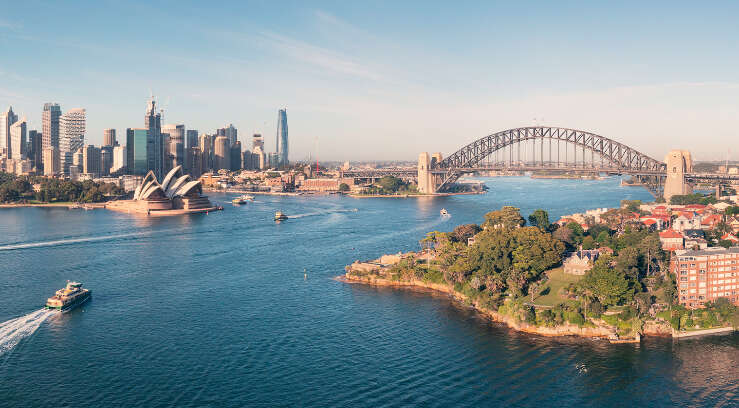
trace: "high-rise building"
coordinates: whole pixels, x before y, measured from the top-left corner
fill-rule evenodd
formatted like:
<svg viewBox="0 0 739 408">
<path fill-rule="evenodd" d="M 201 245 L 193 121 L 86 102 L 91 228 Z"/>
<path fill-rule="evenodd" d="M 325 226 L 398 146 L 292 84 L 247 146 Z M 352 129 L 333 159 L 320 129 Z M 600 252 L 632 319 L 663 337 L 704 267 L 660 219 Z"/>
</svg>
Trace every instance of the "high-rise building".
<svg viewBox="0 0 739 408">
<path fill-rule="evenodd" d="M 263 170 L 267 169 L 269 163 L 267 157 L 266 153 L 263 151 L 261 146 L 257 146 L 253 151 L 253 155 L 257 158 L 253 158 L 256 169 Z"/>
<path fill-rule="evenodd" d="M 60 118 L 62 114 L 59 104 L 55 103 L 46 103 L 43 108 L 42 117 L 42 125 L 43 143 L 42 148 L 45 149 L 49 147 L 59 148 L 60 124 Z"/>
<path fill-rule="evenodd" d="M 226 136 L 219 136 L 215 138 L 214 161 L 214 166 L 213 170 L 217 171 L 218 170 L 223 169 L 230 170 L 230 158 L 231 156 L 229 140 Z"/>
<path fill-rule="evenodd" d="M 276 152 L 278 156 L 277 166 L 287 165 L 289 163 L 288 158 L 289 151 L 288 144 L 288 127 L 286 109 L 280 109 L 278 112 L 277 131 L 276 140 Z"/>
<path fill-rule="evenodd" d="M 187 166 L 189 173 L 192 178 L 199 178 L 202 174 L 202 153 L 199 148 L 194 146 L 188 149 L 187 156 Z"/>
<path fill-rule="evenodd" d="M 7 111 L 0 113 L 0 154 L 10 159 L 10 146 L 11 142 L 10 140 L 11 136 L 10 133 L 11 127 L 18 119 L 17 115 L 13 112 L 12 107 L 9 107 Z"/>
<path fill-rule="evenodd" d="M 177 166 L 185 166 L 185 126 L 182 124 L 169 124 L 162 126 L 162 134 L 168 134 L 168 145 L 165 150 L 165 157 L 167 157 L 166 167 L 168 171 Z"/>
<path fill-rule="evenodd" d="M 113 147 L 113 163 L 110 171 L 112 175 L 113 174 L 121 175 L 127 172 L 127 158 L 128 160 L 127 151 L 127 146 L 122 146 L 118 145 Z"/>
<path fill-rule="evenodd" d="M 149 129 L 143 128 L 138 128 L 134 129 L 128 128 L 126 132 L 127 136 L 126 152 L 127 154 L 127 173 L 135 175 L 144 175 L 150 170 L 149 166 L 150 160 L 149 153 L 149 147 L 151 146 L 149 134 Z"/>
<path fill-rule="evenodd" d="M 276 152 L 272 152 L 268 154 L 268 167 L 271 168 L 276 168 L 280 166 L 280 158 L 278 153 Z"/>
<path fill-rule="evenodd" d="M 72 157 L 72 161 L 71 165 L 78 167 L 79 170 L 80 168 L 80 172 L 83 172 L 84 164 L 84 152 L 83 148 L 79 148 L 76 152 L 73 153 Z"/>
<path fill-rule="evenodd" d="M 84 159 L 83 157 L 83 172 L 90 175 L 94 178 L 100 177 L 101 171 L 101 153 L 100 149 L 92 145 L 88 145 L 83 148 Z"/>
<path fill-rule="evenodd" d="M 234 124 L 229 124 L 229 125 L 223 128 L 223 135 L 227 137 L 231 146 L 236 143 L 238 139 L 237 134 L 237 129 L 232 125 Z"/>
<path fill-rule="evenodd" d="M 55 176 L 59 174 L 61 166 L 60 162 L 60 158 L 59 149 L 52 147 L 48 147 L 43 149 L 43 153 L 44 173 L 42 173 L 46 176 Z"/>
<path fill-rule="evenodd" d="M 190 129 L 186 131 L 186 137 L 187 139 L 186 148 L 189 151 L 190 148 L 199 146 L 198 145 L 198 131 L 193 129 Z"/>
<path fill-rule="evenodd" d="M 9 131 L 10 135 L 7 151 L 7 157 L 14 160 L 22 160 L 26 159 L 26 153 L 27 143 L 26 139 L 27 135 L 27 126 L 26 119 L 24 116 L 22 119 L 17 121 L 11 125 Z"/>
<path fill-rule="evenodd" d="M 253 152 L 255 148 L 260 147 L 264 152 L 264 139 L 261 134 L 254 134 L 252 138 L 252 152 Z"/>
<path fill-rule="evenodd" d="M 156 111 L 156 101 L 152 98 L 148 104 L 145 119 L 145 126 L 149 131 L 149 146 L 147 159 L 149 170 L 153 170 L 158 180 L 162 180 L 163 174 L 164 143 L 161 132 L 161 114 Z"/>
<path fill-rule="evenodd" d="M 42 161 L 43 149 L 42 134 L 35 130 L 30 130 L 28 133 L 28 156 L 31 160 L 33 165 L 36 169 L 36 174 L 42 174 L 42 167 L 43 169 Z"/>
<path fill-rule="evenodd" d="M 212 160 L 212 142 L 213 138 L 209 135 L 205 134 L 201 134 L 199 140 L 199 145 L 201 153 L 201 174 L 209 171 L 213 169 Z"/>
<path fill-rule="evenodd" d="M 114 146 L 110 145 L 100 146 L 100 157 L 101 161 L 100 168 L 100 176 L 109 176 L 110 172 L 113 165 L 113 156 Z"/>
<path fill-rule="evenodd" d="M 86 125 L 86 110 L 77 108 L 79 109 L 72 109 L 60 116 L 59 125 L 59 142 L 60 158 L 62 165 L 62 170 L 64 174 L 69 174 L 69 167 L 72 163 L 72 154 L 84 145 L 84 137 Z"/>
<path fill-rule="evenodd" d="M 103 132 L 103 146 L 114 146 L 117 144 L 116 139 L 116 130 L 114 129 L 104 129 Z"/>
<path fill-rule="evenodd" d="M 237 141 L 231 145 L 230 150 L 230 170 L 235 171 L 242 169 L 241 141 Z"/>
</svg>

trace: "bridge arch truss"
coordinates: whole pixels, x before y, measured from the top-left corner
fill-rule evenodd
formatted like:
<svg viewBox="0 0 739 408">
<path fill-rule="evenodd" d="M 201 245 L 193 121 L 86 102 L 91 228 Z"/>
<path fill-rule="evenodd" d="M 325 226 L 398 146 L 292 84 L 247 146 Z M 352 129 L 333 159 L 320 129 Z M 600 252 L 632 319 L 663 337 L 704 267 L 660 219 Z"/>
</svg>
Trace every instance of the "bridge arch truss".
<svg viewBox="0 0 739 408">
<path fill-rule="evenodd" d="M 582 150 L 583 165 L 581 169 L 634 175 L 644 183 L 652 186 L 651 191 L 655 193 L 660 177 L 664 175 L 666 168 L 665 164 L 619 142 L 590 132 L 572 129 L 555 127 L 536 126 L 510 129 L 495 133 L 479 139 L 463 147 L 440 162 L 434 164 L 433 170 L 437 173 L 443 172 L 441 183 L 437 190 L 441 191 L 459 178 L 463 173 L 473 171 L 480 168 L 485 159 L 507 147 L 511 155 L 514 144 L 520 146 L 528 141 L 534 141 L 533 157 L 536 157 L 535 142 L 540 141 L 540 157 L 536 164 L 542 169 L 563 169 L 559 160 L 559 144 L 573 145 Z M 558 158 L 556 166 L 552 160 L 551 148 L 554 141 L 558 143 Z M 588 167 L 585 162 L 585 151 L 591 152 L 591 160 L 597 154 L 601 160 L 597 165 L 593 159 Z M 548 140 L 550 161 L 545 161 L 545 147 L 543 143 Z M 513 157 L 509 156 L 509 166 L 513 161 Z"/>
</svg>

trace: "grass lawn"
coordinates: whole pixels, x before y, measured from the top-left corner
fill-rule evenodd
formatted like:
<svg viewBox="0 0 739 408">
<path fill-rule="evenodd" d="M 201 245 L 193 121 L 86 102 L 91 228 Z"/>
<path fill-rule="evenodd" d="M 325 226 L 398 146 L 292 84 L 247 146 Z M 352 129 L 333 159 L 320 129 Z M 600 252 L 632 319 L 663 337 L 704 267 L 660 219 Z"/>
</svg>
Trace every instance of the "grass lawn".
<svg viewBox="0 0 739 408">
<path fill-rule="evenodd" d="M 540 296 L 535 298 L 533 302 L 537 305 L 546 306 L 554 306 L 559 303 L 565 302 L 565 299 L 558 295 L 560 289 L 580 280 L 582 276 L 573 275 L 569 274 L 565 274 L 562 267 L 559 267 L 545 272 L 550 277 L 545 286 L 545 287 L 549 287 L 549 292 L 545 295 Z"/>
</svg>

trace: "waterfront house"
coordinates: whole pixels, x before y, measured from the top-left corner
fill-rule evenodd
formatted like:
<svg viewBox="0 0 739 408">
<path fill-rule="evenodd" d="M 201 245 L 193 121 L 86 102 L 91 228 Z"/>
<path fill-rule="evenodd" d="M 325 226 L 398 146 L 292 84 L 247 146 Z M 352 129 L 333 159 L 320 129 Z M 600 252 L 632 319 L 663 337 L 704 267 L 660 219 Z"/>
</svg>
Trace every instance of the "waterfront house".
<svg viewBox="0 0 739 408">
<path fill-rule="evenodd" d="M 563 262 L 564 273 L 575 275 L 583 275 L 592 268 L 595 261 L 596 261 L 600 254 L 599 250 L 579 250 L 568 255 Z"/>
</svg>

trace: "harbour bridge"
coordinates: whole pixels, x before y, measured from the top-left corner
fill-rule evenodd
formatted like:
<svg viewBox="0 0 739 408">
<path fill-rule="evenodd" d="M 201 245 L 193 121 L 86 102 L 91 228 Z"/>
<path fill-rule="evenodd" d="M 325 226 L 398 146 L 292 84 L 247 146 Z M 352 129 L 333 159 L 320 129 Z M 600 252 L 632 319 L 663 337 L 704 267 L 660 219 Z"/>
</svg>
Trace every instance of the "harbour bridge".
<svg viewBox="0 0 739 408">
<path fill-rule="evenodd" d="M 446 192 L 464 174 L 494 171 L 502 172 L 513 171 L 543 171 L 558 173 L 629 175 L 639 184 L 644 185 L 654 196 L 663 196 L 667 199 L 673 195 L 690 193 L 695 183 L 709 183 L 717 186 L 739 181 L 739 175 L 694 172 L 690 153 L 682 149 L 669 152 L 664 162 L 655 159 L 615 140 L 586 131 L 566 128 L 541 126 L 532 126 L 504 130 L 475 140 L 445 158 L 439 153 L 420 153 L 417 169 L 400 168 L 345 172 L 345 176 L 371 178 L 389 175 L 406 178 L 415 176 L 418 182 L 419 190 L 424 193 Z"/>
</svg>

